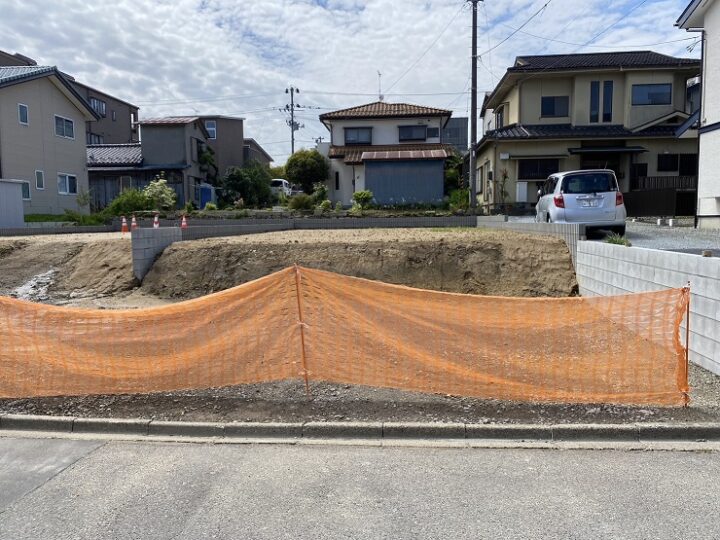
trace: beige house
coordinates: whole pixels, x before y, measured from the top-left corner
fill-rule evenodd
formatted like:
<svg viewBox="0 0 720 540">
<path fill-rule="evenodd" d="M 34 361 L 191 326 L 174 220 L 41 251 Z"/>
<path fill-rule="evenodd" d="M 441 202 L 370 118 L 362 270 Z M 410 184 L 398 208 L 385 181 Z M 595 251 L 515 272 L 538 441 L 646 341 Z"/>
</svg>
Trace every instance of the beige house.
<svg viewBox="0 0 720 540">
<path fill-rule="evenodd" d="M 78 205 L 78 196 L 88 193 L 88 177 L 86 165 L 85 132 L 85 123 L 97 119 L 97 115 L 56 67 L 38 66 L 0 67 L 0 178 L 23 181 L 23 202 L 25 214 L 61 214 L 66 210 L 87 211 L 88 205 Z"/>
<path fill-rule="evenodd" d="M 684 126 L 698 106 L 700 61 L 691 59 L 676 58 L 648 51 L 518 57 L 491 94 L 486 96 L 482 109 L 484 136 L 476 146 L 479 202 L 489 208 L 504 202 L 529 211 L 537 201 L 537 189 L 549 174 L 563 170 L 610 168 L 616 172 L 631 215 L 658 214 L 692 214 L 697 183 L 697 131 Z"/>
</svg>

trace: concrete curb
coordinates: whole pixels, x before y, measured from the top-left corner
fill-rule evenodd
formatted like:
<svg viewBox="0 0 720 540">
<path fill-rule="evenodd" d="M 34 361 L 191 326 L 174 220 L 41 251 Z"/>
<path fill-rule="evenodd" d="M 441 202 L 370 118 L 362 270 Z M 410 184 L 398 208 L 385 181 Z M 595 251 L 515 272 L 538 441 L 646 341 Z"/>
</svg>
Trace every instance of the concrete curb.
<svg viewBox="0 0 720 540">
<path fill-rule="evenodd" d="M 427 440 L 496 440 L 580 442 L 584 441 L 637 442 L 672 441 L 697 442 L 720 441 L 720 423 L 684 424 L 572 424 L 552 425 L 530 424 L 488 424 L 389 422 L 334 422 L 266 423 L 249 422 L 228 423 L 161 421 L 142 419 L 121 419 L 23 415 L 0 415 L 0 431 L 28 431 L 91 434 L 136 435 L 151 437 L 171 437 L 245 439 L 304 439 Z"/>
</svg>

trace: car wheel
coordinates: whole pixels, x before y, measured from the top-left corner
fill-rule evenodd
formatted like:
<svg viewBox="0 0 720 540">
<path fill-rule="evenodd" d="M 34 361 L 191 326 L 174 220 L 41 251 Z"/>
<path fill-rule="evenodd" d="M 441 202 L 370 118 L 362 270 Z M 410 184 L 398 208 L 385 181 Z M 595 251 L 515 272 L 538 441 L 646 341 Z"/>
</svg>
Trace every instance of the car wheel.
<svg viewBox="0 0 720 540">
<path fill-rule="evenodd" d="M 613 227 L 612 226 L 611 231 L 621 236 L 624 236 L 626 232 L 626 226 L 624 225 L 622 226 Z"/>
</svg>

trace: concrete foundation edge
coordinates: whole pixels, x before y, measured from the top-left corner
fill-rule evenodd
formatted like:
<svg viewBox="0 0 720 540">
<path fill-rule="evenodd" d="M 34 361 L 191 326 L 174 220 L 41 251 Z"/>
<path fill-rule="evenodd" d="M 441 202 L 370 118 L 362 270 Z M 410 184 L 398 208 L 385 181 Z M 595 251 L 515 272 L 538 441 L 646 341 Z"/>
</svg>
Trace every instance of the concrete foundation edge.
<svg viewBox="0 0 720 540">
<path fill-rule="evenodd" d="M 552 425 L 530 424 L 489 424 L 390 422 L 329 422 L 273 423 L 248 422 L 230 423 L 160 421 L 144 419 L 113 419 L 23 415 L 0 415 L 0 431 L 27 431 L 90 434 L 113 434 L 171 437 L 242 439 L 274 438 L 293 439 L 301 438 L 395 440 L 399 439 L 444 440 L 450 439 L 536 441 L 592 441 L 625 442 L 678 441 L 693 442 L 720 441 L 720 423 L 666 424 L 564 424 Z"/>
</svg>

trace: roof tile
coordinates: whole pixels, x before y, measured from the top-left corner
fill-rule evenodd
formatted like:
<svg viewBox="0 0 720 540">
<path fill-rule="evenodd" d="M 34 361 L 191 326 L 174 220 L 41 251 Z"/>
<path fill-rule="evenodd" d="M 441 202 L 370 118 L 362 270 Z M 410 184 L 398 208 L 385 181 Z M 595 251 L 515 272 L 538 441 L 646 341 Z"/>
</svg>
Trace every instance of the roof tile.
<svg viewBox="0 0 720 540">
<path fill-rule="evenodd" d="M 516 57 L 515 65 L 508 68 L 508 72 L 561 71 L 568 70 L 619 68 L 676 67 L 700 67 L 700 60 L 674 57 L 650 51 L 633 51 L 629 52 L 610 52 L 579 54 L 523 56 Z"/>
<path fill-rule="evenodd" d="M 421 106 L 412 104 L 402 103 L 390 103 L 379 101 L 368 104 L 325 113 L 319 116 L 321 121 L 326 120 L 356 119 L 369 118 L 421 117 L 436 116 L 451 116 L 452 112 L 448 110 Z"/>
<path fill-rule="evenodd" d="M 424 144 L 409 144 L 387 145 L 347 146 L 331 146 L 329 152 L 329 158 L 342 158 L 346 164 L 361 164 L 363 153 L 397 152 L 429 151 L 440 150 L 444 151 L 449 155 L 455 151 L 452 145 L 437 143 L 426 143 Z"/>
<path fill-rule="evenodd" d="M 127 144 L 114 144 L 88 145 L 86 150 L 88 167 L 127 166 L 136 166 L 142 164 L 143 158 L 140 143 L 131 143 Z"/>
</svg>

